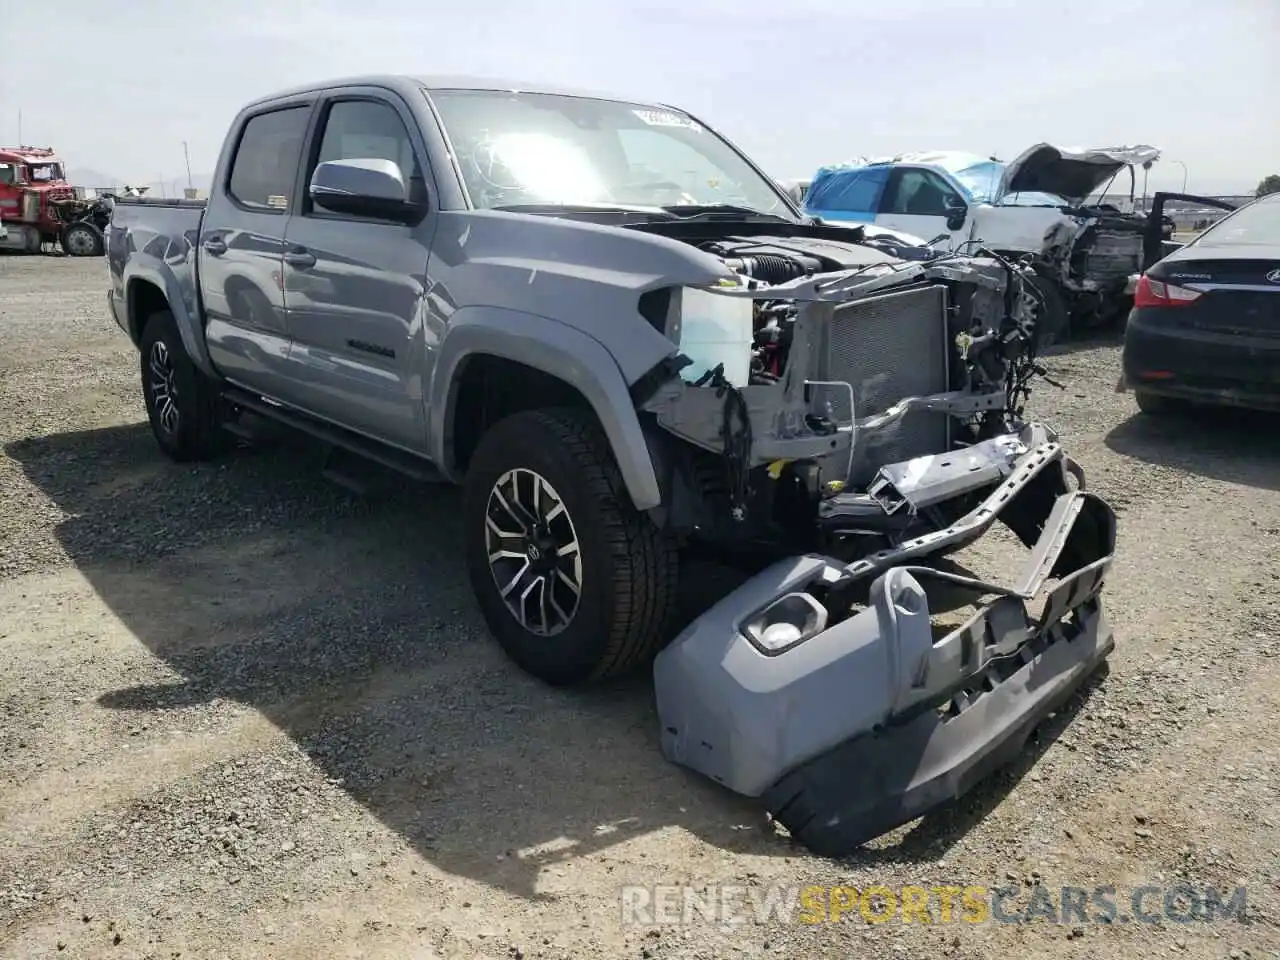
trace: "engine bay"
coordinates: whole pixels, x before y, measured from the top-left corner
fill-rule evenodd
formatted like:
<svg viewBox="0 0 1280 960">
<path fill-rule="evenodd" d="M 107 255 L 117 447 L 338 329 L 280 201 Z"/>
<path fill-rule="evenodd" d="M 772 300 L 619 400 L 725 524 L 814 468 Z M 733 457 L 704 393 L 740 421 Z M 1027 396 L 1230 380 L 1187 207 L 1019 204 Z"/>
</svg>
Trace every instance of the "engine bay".
<svg viewBox="0 0 1280 960">
<path fill-rule="evenodd" d="M 700 450 L 672 457 L 691 495 L 672 497 L 673 511 L 680 515 L 682 502 L 699 502 L 673 524 L 697 528 L 719 540 L 762 535 L 761 522 L 775 521 L 775 531 L 817 533 L 818 539 L 792 546 L 832 550 L 830 539 L 853 535 L 889 545 L 937 528 L 989 485 L 986 480 L 971 490 L 956 488 L 950 502 L 900 508 L 903 498 L 879 478 L 884 467 L 933 458 L 1019 432 L 1032 378 L 1046 373 L 1035 358 L 1034 322 L 1039 308 L 1025 267 L 994 255 L 973 256 L 945 253 L 903 257 L 898 242 L 869 240 L 850 228 L 759 230 L 740 222 L 716 236 L 703 224 L 698 236 L 679 238 L 718 258 L 736 277 L 740 287 L 725 294 L 750 299 L 752 320 L 750 375 L 746 383 L 726 379 L 718 369 L 691 379 L 672 376 L 641 403 L 667 433 Z M 678 344 L 680 330 L 667 329 Z"/>
<path fill-rule="evenodd" d="M 893 258 L 875 247 L 807 237 L 793 237 L 782 239 L 771 237 L 735 236 L 701 243 L 699 248 L 720 258 L 729 269 L 749 281 L 768 286 L 776 286 L 814 276 L 891 262 Z M 760 299 L 755 301 L 754 320 L 754 343 L 751 370 L 751 384 L 775 383 L 782 375 L 790 352 L 798 306 L 795 301 L 786 299 Z"/>
</svg>

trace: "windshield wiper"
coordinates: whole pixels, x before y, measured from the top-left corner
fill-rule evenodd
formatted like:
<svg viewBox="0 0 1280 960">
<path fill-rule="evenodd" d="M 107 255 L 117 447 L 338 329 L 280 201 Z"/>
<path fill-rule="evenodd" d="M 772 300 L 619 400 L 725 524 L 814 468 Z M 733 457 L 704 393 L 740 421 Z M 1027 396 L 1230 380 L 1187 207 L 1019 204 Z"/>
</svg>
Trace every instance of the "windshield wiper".
<svg viewBox="0 0 1280 960">
<path fill-rule="evenodd" d="M 564 203 L 540 202 L 497 205 L 488 209 L 505 212 L 558 214 L 569 213 L 632 213 L 665 220 L 673 220 L 678 219 L 677 215 L 661 207 L 618 204 Z"/>
<path fill-rule="evenodd" d="M 725 203 L 711 203 L 707 204 L 687 204 L 667 205 L 660 208 L 684 220 L 689 220 L 720 217 L 728 219 L 737 219 L 748 218 L 774 220 L 791 223 L 793 221 L 786 217 L 749 207 Z"/>
</svg>

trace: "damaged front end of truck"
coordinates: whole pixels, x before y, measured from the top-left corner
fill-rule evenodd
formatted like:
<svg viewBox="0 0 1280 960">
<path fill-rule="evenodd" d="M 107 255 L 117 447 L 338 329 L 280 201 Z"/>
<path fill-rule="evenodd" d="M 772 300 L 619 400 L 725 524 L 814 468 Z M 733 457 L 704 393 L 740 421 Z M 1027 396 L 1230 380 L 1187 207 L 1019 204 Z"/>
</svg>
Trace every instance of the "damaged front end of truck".
<svg viewBox="0 0 1280 960">
<path fill-rule="evenodd" d="M 1034 354 L 1037 301 L 1026 283 L 1027 269 L 996 256 L 945 256 L 919 262 L 893 260 L 786 279 L 760 280 L 764 261 L 734 253 L 725 278 L 706 292 L 751 303 L 756 339 L 748 384 L 729 383 L 720 368 L 663 379 L 639 396 L 640 406 L 688 457 L 667 456 L 661 465 L 672 496 L 666 523 L 697 538 L 746 543 L 771 538 L 789 548 L 688 625 L 657 657 L 654 669 L 664 755 L 744 795 L 759 798 L 775 820 L 816 853 L 838 856 L 960 794 L 1022 750 L 1032 729 L 1065 701 L 1105 659 L 1114 644 L 1098 596 L 1114 557 L 1116 516 L 1104 501 L 1084 489 L 1083 475 L 1050 428 L 1022 417 L 1030 382 L 1044 372 Z M 681 343 L 679 295 L 664 290 L 647 304 L 650 319 Z"/>
<path fill-rule="evenodd" d="M 1070 149 L 1040 142 L 1025 151 L 1004 168 L 997 196 L 1003 199 L 1029 194 L 1060 198 L 1062 206 L 1042 211 L 1049 217 L 1037 261 L 1041 274 L 1055 280 L 1069 296 L 1074 322 L 1085 327 L 1110 320 L 1127 311 L 1126 290 L 1129 276 L 1142 270 L 1144 239 L 1149 218 L 1136 208 L 1136 168 L 1149 168 L 1160 158 L 1160 149 L 1147 145 L 1112 146 L 1087 149 Z M 1124 170 L 1128 170 L 1128 198 L 1122 209 L 1108 202 L 1106 194 Z"/>
</svg>

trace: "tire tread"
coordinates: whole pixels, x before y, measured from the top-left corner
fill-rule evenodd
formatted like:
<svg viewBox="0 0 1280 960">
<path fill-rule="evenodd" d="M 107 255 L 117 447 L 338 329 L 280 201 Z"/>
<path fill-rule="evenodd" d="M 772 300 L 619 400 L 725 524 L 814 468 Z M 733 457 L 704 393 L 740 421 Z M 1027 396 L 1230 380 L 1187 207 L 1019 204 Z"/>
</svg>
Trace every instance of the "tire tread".
<svg viewBox="0 0 1280 960">
<path fill-rule="evenodd" d="M 163 310 L 150 315 L 145 322 L 139 340 L 143 389 L 146 390 L 147 368 L 151 344 L 158 339 L 164 339 L 175 364 L 183 364 L 188 368 L 194 411 L 181 410 L 183 421 L 182 438 L 175 447 L 165 443 L 152 423 L 154 433 L 164 452 L 177 463 L 211 460 L 224 452 L 229 446 L 229 436 L 222 428 L 222 399 L 217 387 L 196 367 L 186 352 L 171 311 Z"/>
<path fill-rule="evenodd" d="M 678 549 L 674 541 L 632 505 L 620 471 L 610 451 L 607 439 L 592 415 L 576 408 L 544 408 L 518 413 L 491 428 L 497 438 L 510 431 L 525 435 L 535 422 L 570 462 L 569 467 L 586 495 L 594 500 L 611 560 L 612 619 L 610 633 L 586 681 L 597 682 L 626 674 L 656 653 L 667 639 L 677 601 Z"/>
</svg>

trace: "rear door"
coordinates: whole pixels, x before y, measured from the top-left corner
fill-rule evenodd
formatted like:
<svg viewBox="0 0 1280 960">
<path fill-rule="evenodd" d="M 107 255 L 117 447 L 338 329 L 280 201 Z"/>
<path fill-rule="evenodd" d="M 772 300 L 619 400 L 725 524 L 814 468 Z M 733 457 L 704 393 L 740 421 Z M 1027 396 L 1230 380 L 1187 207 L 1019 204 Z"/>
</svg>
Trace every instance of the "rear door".
<svg viewBox="0 0 1280 960">
<path fill-rule="evenodd" d="M 953 249 L 969 239 L 972 226 L 973 212 L 961 194 L 938 172 L 922 167 L 900 166 L 893 168 L 881 198 L 874 224 L 914 235 L 926 241 L 944 234 L 950 236 L 949 247 Z M 950 213 L 961 208 L 965 210 L 964 221 L 952 227 L 947 224 Z"/>
<path fill-rule="evenodd" d="M 281 274 L 284 239 L 291 213 L 302 150 L 313 104 L 309 99 L 269 105 L 249 116 L 240 128 L 223 183 L 214 183 L 203 221 L 198 255 L 201 292 L 206 322 L 206 338 L 213 363 L 230 380 L 272 397 L 275 380 L 283 373 L 288 350 Z"/>
<path fill-rule="evenodd" d="M 304 170 L 299 212 L 289 221 L 284 258 L 284 295 L 291 340 L 289 374 L 291 398 L 309 412 L 382 441 L 419 453 L 426 452 L 426 416 L 423 373 L 427 350 L 423 320 L 429 252 L 437 221 L 434 209 L 416 226 L 331 212 L 312 204 L 305 187 L 319 162 L 346 159 L 386 159 L 398 164 L 410 189 L 424 195 L 431 181 L 426 149 L 413 115 L 395 93 L 377 88 L 352 88 L 326 98 L 320 106 Z"/>
</svg>

